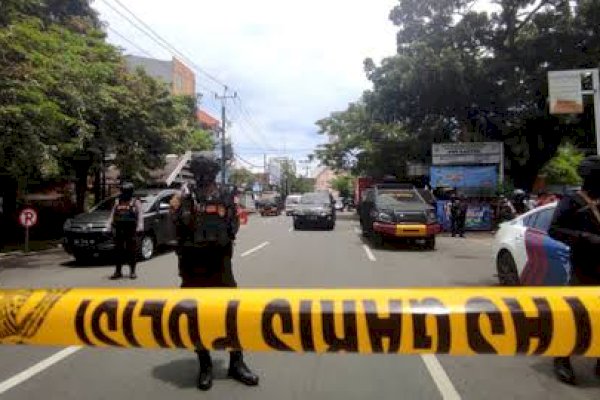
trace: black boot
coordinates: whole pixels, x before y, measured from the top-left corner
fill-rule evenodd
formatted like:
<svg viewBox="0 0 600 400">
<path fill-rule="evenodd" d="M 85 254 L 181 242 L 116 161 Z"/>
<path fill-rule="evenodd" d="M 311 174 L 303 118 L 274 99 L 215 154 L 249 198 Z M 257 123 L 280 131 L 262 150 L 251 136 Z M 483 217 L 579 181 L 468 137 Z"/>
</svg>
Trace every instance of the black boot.
<svg viewBox="0 0 600 400">
<path fill-rule="evenodd" d="M 130 269 L 130 279 L 134 280 L 137 279 L 136 270 L 136 266 L 131 266 Z"/>
<path fill-rule="evenodd" d="M 230 363 L 228 372 L 228 376 L 246 385 L 250 386 L 254 386 L 258 385 L 259 381 L 259 377 L 250 370 L 246 365 L 243 360 L 243 356 L 241 351 L 231 351 L 230 354 Z"/>
<path fill-rule="evenodd" d="M 108 278 L 111 280 L 115 280 L 120 279 L 123 277 L 121 272 L 122 268 L 121 266 L 117 266 L 115 272 Z"/>
<path fill-rule="evenodd" d="M 575 385 L 575 375 L 571 365 L 569 357 L 558 357 L 554 359 L 554 372 L 558 380 L 564 383 L 571 385 Z"/>
<path fill-rule="evenodd" d="M 210 355 L 208 351 L 197 351 L 199 363 L 199 372 L 197 384 L 198 389 L 205 391 L 209 390 L 212 386 L 213 377 L 212 370 L 212 361 Z"/>
</svg>

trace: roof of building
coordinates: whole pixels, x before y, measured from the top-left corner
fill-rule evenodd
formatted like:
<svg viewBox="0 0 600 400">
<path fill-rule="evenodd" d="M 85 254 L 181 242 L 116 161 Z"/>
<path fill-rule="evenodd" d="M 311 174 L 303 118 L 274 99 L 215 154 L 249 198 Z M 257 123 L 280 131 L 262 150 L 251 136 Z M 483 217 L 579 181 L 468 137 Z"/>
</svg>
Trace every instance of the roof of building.
<svg viewBox="0 0 600 400">
<path fill-rule="evenodd" d="M 220 124 L 220 121 L 216 119 L 204 111 L 202 110 L 198 110 L 196 116 L 201 125 L 211 128 L 218 128 Z"/>
</svg>

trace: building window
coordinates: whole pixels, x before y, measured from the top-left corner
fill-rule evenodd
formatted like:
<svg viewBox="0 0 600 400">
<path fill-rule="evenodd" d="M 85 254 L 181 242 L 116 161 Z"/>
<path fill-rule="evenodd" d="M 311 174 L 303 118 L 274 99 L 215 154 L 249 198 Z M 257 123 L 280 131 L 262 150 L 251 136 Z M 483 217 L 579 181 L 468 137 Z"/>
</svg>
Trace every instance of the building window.
<svg viewBox="0 0 600 400">
<path fill-rule="evenodd" d="M 175 90 L 178 91 L 182 91 L 183 89 L 183 78 L 179 75 L 175 75 L 175 81 L 174 79 L 175 86 Z"/>
</svg>

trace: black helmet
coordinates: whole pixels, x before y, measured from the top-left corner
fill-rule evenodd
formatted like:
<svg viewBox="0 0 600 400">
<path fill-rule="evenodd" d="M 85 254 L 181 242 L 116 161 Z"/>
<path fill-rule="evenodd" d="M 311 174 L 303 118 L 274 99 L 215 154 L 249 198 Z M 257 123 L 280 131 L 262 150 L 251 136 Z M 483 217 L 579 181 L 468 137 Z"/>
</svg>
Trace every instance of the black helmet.
<svg viewBox="0 0 600 400">
<path fill-rule="evenodd" d="M 596 176 L 600 176 L 600 156 L 594 155 L 593 156 L 589 156 L 584 159 L 580 164 L 578 168 L 578 173 L 584 180 L 589 177 Z"/>
<path fill-rule="evenodd" d="M 134 187 L 133 183 L 126 181 L 121 184 L 121 189 L 120 187 L 121 192 L 120 196 L 121 200 L 128 201 L 133 197 Z"/>
<path fill-rule="evenodd" d="M 194 176 L 194 178 L 199 185 L 214 182 L 220 169 L 220 165 L 213 152 L 207 151 L 203 151 L 201 152 L 196 152 L 192 153 L 191 162 L 191 170 Z"/>
</svg>

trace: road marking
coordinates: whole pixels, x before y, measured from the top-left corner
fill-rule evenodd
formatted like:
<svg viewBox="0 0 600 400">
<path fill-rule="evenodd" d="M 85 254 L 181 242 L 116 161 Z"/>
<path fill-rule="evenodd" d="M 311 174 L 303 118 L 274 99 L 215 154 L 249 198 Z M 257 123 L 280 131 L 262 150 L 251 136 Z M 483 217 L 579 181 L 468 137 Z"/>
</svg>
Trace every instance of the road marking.
<svg viewBox="0 0 600 400">
<path fill-rule="evenodd" d="M 244 257 L 249 255 L 257 251 L 270 244 L 268 241 L 263 243 L 241 254 L 241 257 Z"/>
<path fill-rule="evenodd" d="M 354 232 L 357 233 L 361 233 L 361 229 L 357 227 L 354 227 Z"/>
<path fill-rule="evenodd" d="M 24 382 L 48 368 L 73 354 L 82 348 L 78 346 L 70 346 L 41 361 L 16 375 L 0 383 L 0 395 L 14 387 Z"/>
<path fill-rule="evenodd" d="M 375 262 L 376 260 L 376 259 L 370 248 L 366 245 L 363 245 L 363 247 L 366 253 L 369 260 Z"/>
<path fill-rule="evenodd" d="M 432 354 L 423 354 L 421 356 L 431 376 L 444 400 L 460 400 L 461 398 L 436 356 Z"/>
<path fill-rule="evenodd" d="M 293 227 L 290 227 L 288 230 L 288 232 L 292 232 L 293 231 Z"/>
</svg>

